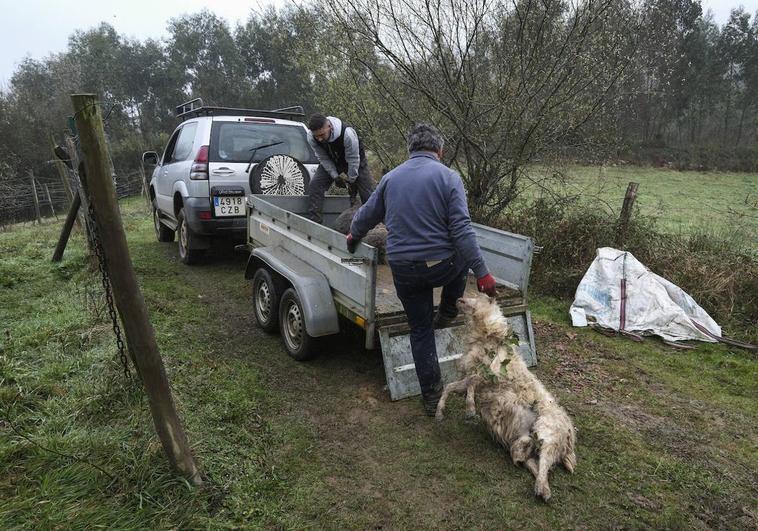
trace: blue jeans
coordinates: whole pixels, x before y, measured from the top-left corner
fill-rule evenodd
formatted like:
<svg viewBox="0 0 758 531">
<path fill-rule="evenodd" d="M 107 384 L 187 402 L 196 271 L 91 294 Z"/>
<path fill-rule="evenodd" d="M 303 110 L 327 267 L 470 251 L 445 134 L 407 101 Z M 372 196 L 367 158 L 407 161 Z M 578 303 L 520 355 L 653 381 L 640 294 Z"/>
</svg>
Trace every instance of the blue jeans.
<svg viewBox="0 0 758 531">
<path fill-rule="evenodd" d="M 458 312 L 456 302 L 463 294 L 465 290 L 468 266 L 463 259 L 456 252 L 450 257 L 428 267 L 427 261 L 399 261 L 389 260 L 396 291 L 406 313 L 410 327 L 410 343 L 416 371 L 423 397 L 441 389 L 441 377 L 435 342 L 433 324 L 434 314 L 433 287 L 443 287 L 439 308 L 439 312 L 446 317 L 456 317 Z"/>
</svg>

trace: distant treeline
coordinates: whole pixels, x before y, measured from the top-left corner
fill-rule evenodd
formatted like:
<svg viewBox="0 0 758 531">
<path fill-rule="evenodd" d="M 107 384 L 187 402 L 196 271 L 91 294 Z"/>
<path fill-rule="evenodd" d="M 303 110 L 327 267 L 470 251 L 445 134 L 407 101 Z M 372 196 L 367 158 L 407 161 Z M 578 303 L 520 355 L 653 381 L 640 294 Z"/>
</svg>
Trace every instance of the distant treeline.
<svg viewBox="0 0 758 531">
<path fill-rule="evenodd" d="M 198 96 L 211 105 L 272 108 L 295 104 L 341 116 L 355 124 L 384 166 L 397 162 L 403 154 L 403 133 L 413 121 L 424 120 L 437 124 L 448 138 L 448 158 L 464 174 L 472 201 L 483 206 L 479 217 L 485 217 L 517 196 L 526 164 L 558 157 L 589 161 L 626 161 L 688 168 L 756 171 L 758 164 L 758 18 L 737 8 L 722 28 L 703 14 L 700 2 L 689 0 L 583 0 L 578 3 L 552 0 L 360 0 L 349 3 L 321 0 L 315 4 L 251 13 L 246 22 L 233 27 L 207 10 L 170 20 L 167 39 L 138 41 L 118 34 L 109 24 L 71 34 L 67 51 L 40 60 L 26 59 L 17 68 L 0 99 L 0 180 L 14 180 L 31 168 L 38 173 L 51 172 L 48 137 L 62 138 L 71 112 L 70 93 L 93 92 L 101 97 L 115 168 L 124 171 L 136 169 L 142 150 L 160 149 L 176 124 L 175 105 Z"/>
</svg>

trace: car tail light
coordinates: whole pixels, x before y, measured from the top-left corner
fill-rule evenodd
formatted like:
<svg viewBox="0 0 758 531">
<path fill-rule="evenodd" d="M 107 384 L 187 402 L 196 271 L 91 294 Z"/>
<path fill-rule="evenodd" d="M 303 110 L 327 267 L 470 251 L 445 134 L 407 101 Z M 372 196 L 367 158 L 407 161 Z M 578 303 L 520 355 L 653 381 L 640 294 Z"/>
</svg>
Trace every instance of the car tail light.
<svg viewBox="0 0 758 531">
<path fill-rule="evenodd" d="M 245 117 L 244 120 L 246 122 L 268 123 L 275 123 L 275 119 L 263 118 L 257 118 Z"/>
<path fill-rule="evenodd" d="M 196 157 L 191 168 L 190 179 L 195 180 L 208 180 L 209 176 L 209 167 L 208 163 L 209 159 L 209 146 L 205 145 L 200 147 Z"/>
<path fill-rule="evenodd" d="M 208 220 L 212 219 L 211 212 L 209 211 L 199 211 L 198 214 L 198 218 L 202 220 Z"/>
</svg>

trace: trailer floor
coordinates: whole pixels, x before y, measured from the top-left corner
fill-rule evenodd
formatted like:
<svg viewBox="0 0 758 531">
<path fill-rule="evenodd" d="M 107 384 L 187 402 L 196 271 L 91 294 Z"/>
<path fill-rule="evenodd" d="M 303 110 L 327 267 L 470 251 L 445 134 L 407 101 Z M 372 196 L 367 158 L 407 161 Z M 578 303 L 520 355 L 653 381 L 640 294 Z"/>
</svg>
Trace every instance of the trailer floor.
<svg viewBox="0 0 758 531">
<path fill-rule="evenodd" d="M 389 314 L 403 311 L 402 305 L 397 296 L 390 267 L 384 264 L 377 267 L 376 302 L 376 309 L 378 314 Z M 465 294 L 469 296 L 477 294 L 476 280 L 470 275 L 468 281 Z M 442 288 L 438 288 L 434 290 L 434 296 L 435 304 L 437 304 L 441 295 Z"/>
<path fill-rule="evenodd" d="M 397 296 L 394 285 L 391 271 L 389 265 L 384 264 L 377 267 L 376 298 L 376 311 L 378 315 L 387 315 L 404 311 L 401 303 Z M 473 275 L 469 274 L 466 290 L 464 296 L 474 296 L 478 293 L 476 281 Z M 503 287 L 498 287 L 498 299 L 507 298 L 513 298 L 520 296 L 518 290 L 514 290 Z M 434 297 L 435 305 L 438 304 L 441 294 L 442 288 L 438 288 L 434 290 Z"/>
</svg>

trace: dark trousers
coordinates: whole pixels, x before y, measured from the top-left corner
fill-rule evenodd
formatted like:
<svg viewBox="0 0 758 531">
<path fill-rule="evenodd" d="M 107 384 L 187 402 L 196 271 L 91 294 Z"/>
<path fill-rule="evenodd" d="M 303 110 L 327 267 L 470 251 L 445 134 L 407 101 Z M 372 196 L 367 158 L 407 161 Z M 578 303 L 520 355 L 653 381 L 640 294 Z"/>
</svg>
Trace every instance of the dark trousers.
<svg viewBox="0 0 758 531">
<path fill-rule="evenodd" d="M 322 213 L 324 198 L 325 194 L 334 182 L 330 175 L 329 175 L 320 164 L 310 182 L 308 188 L 308 218 L 318 223 L 322 223 Z M 347 185 L 349 193 L 351 197 L 351 205 L 353 204 L 355 196 L 359 195 L 362 203 L 366 203 L 374 189 L 374 184 L 370 174 L 367 161 L 365 159 L 360 162 L 358 172 L 358 176 L 355 182 Z"/>
<path fill-rule="evenodd" d="M 456 317 L 458 312 L 456 302 L 464 294 L 468 269 L 467 265 L 456 253 L 452 257 L 430 266 L 424 261 L 389 261 L 397 294 L 405 310 L 410 327 L 410 343 L 416 371 L 422 393 L 424 397 L 441 388 L 441 377 L 435 342 L 433 325 L 434 313 L 433 288 L 443 286 L 442 293 L 438 312 L 447 317 Z"/>
</svg>

